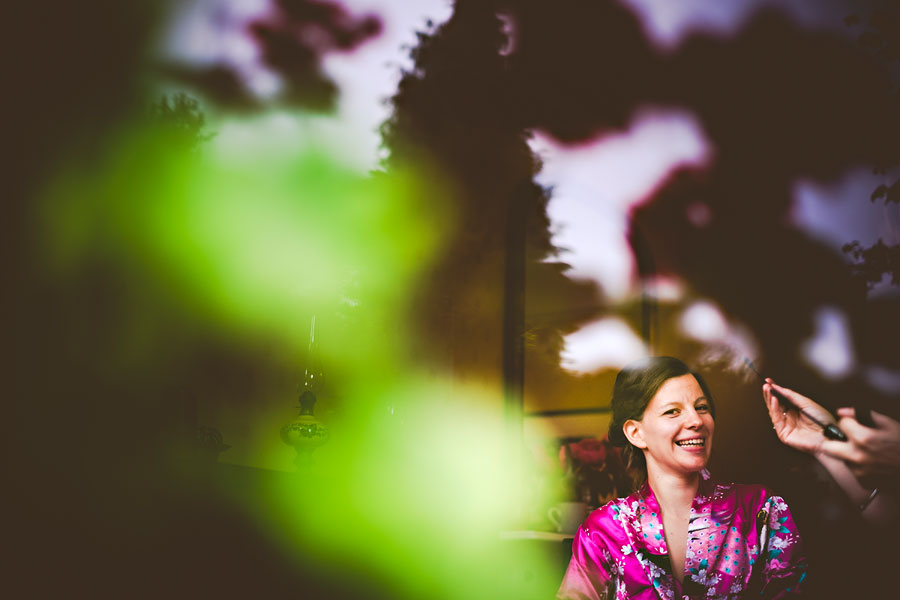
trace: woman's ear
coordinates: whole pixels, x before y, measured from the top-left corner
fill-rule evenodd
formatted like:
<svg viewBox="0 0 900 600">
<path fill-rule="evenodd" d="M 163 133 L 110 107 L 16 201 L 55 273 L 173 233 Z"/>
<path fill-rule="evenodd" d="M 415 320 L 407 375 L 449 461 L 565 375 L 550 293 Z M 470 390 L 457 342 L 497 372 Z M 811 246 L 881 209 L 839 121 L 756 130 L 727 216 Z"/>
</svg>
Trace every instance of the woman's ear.
<svg viewBox="0 0 900 600">
<path fill-rule="evenodd" d="M 640 421 L 629 419 L 623 425 L 623 433 L 631 444 L 636 447 L 642 449 L 647 448 L 647 445 L 643 438 L 642 425 Z"/>
</svg>

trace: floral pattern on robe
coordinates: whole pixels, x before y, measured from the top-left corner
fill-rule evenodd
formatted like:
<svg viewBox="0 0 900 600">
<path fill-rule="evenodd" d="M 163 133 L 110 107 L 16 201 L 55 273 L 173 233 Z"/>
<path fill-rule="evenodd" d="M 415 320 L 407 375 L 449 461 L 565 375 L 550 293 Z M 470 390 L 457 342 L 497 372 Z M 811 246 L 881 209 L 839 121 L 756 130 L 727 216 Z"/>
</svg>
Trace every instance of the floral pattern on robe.
<svg viewBox="0 0 900 600">
<path fill-rule="evenodd" d="M 707 480 L 706 472 L 691 506 L 683 583 L 672 575 L 659 503 L 647 482 L 631 496 L 614 500 L 590 514 L 577 532 L 573 545 L 573 555 L 557 596 L 565 600 L 658 599 L 719 600 L 749 597 L 786 598 L 800 594 L 806 574 L 806 561 L 801 540 L 785 500 L 759 485 L 724 484 Z"/>
</svg>

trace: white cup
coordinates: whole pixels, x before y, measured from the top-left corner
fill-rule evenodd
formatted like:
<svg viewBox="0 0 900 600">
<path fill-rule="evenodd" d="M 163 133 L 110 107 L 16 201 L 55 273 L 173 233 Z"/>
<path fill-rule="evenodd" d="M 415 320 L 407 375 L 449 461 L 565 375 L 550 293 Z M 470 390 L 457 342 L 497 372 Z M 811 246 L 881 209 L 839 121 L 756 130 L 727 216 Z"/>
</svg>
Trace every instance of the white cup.
<svg viewBox="0 0 900 600">
<path fill-rule="evenodd" d="M 585 520 L 588 510 L 588 505 L 583 502 L 560 502 L 551 507 L 548 511 L 548 517 L 557 532 L 567 534 L 572 534 L 576 532 L 580 524 Z"/>
</svg>

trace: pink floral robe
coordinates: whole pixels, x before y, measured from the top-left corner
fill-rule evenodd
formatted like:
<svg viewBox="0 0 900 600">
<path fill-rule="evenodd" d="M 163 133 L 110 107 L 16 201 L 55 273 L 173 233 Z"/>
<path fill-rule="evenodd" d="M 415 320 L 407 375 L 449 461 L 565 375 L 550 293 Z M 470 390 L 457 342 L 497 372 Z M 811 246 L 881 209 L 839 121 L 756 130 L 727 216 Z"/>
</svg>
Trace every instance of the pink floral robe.
<svg viewBox="0 0 900 600">
<path fill-rule="evenodd" d="M 631 496 L 614 500 L 590 514 L 577 532 L 573 547 L 573 555 L 557 596 L 565 600 L 598 599 L 728 599 L 749 597 L 784 598 L 799 594 L 806 572 L 806 562 L 801 540 L 788 507 L 782 498 L 757 485 L 719 484 L 707 479 L 706 472 L 691 508 L 683 585 L 672 576 L 659 505 L 648 483 Z"/>
</svg>

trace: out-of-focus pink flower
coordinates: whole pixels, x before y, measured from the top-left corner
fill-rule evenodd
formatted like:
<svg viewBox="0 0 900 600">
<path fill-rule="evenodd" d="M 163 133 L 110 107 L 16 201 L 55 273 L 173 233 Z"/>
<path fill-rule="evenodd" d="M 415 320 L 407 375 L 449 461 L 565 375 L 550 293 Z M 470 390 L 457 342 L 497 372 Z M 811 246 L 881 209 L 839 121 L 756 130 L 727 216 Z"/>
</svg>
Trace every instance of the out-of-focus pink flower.
<svg viewBox="0 0 900 600">
<path fill-rule="evenodd" d="M 593 438 L 586 438 L 575 443 L 569 444 L 571 457 L 583 465 L 598 465 L 602 464 L 606 461 L 607 453 L 607 446 L 604 440 L 600 440 Z"/>
<path fill-rule="evenodd" d="M 611 498 L 621 495 L 633 487 L 623 466 L 619 448 L 613 447 L 606 436 L 602 439 L 586 438 L 579 441 L 561 445 L 558 456 L 564 482 L 574 500 L 585 502 L 594 507 L 604 504 Z"/>
</svg>

